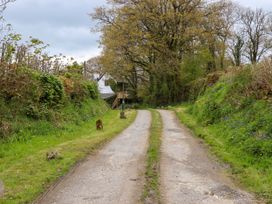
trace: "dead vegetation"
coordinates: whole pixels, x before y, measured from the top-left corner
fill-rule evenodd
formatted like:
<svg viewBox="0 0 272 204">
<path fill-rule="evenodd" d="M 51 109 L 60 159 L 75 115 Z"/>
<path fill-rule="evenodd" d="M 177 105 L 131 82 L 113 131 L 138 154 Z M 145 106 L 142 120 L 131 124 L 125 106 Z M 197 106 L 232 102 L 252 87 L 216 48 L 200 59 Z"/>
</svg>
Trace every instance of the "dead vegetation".
<svg viewBox="0 0 272 204">
<path fill-rule="evenodd" d="M 48 152 L 46 154 L 46 160 L 48 161 L 58 159 L 62 158 L 61 157 L 58 151 L 56 150 Z"/>
</svg>

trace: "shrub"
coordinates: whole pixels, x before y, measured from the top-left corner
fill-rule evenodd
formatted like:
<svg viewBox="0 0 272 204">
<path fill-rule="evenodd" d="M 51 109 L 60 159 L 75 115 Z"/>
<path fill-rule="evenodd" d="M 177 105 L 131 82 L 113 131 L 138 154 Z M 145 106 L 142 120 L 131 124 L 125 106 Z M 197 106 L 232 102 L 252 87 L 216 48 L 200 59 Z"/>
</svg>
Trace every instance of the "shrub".
<svg viewBox="0 0 272 204">
<path fill-rule="evenodd" d="M 64 89 L 61 81 L 55 76 L 47 74 L 43 74 L 40 76 L 40 80 L 42 89 L 42 93 L 39 102 L 40 100 L 40 103 L 46 104 L 51 107 L 53 107 L 61 104 L 64 97 Z"/>
<path fill-rule="evenodd" d="M 36 119 L 40 119 L 41 118 L 41 114 L 39 109 L 36 105 L 30 104 L 26 106 L 24 110 L 26 116 L 30 118 Z"/>
<path fill-rule="evenodd" d="M 266 99 L 272 97 L 272 64 L 271 60 L 266 60 L 261 63 L 257 65 L 256 66 L 253 70 L 252 68 L 252 80 L 249 86 L 248 85 L 249 94 L 254 96 L 258 99 Z"/>
<path fill-rule="evenodd" d="M 69 76 L 65 75 L 60 77 L 64 85 L 66 95 L 74 102 L 77 104 L 81 104 L 84 100 L 91 98 L 92 99 L 98 99 L 99 95 L 98 92 L 98 88 L 96 83 L 92 81 L 82 79 L 82 77 L 70 75 Z"/>
<path fill-rule="evenodd" d="M 95 108 L 106 110 L 103 101 L 95 100 L 93 99 L 98 99 L 98 89 L 95 82 L 85 80 L 78 74 L 69 73 L 59 77 L 53 74 L 38 72 L 28 68 L 15 66 L 11 68 L 0 64 L 0 140 L 13 141 L 24 138 L 27 139 L 33 132 L 42 129 L 40 126 L 34 127 L 36 123 L 44 124 L 48 127 L 56 128 L 60 127 L 62 123 L 79 123 L 84 120 L 88 120 L 99 112 L 101 110 L 95 110 Z M 27 131 L 22 134 L 22 130 Z"/>
<path fill-rule="evenodd" d="M 221 72 L 215 72 L 209 74 L 204 78 L 199 78 L 193 81 L 188 84 L 189 94 L 188 98 L 190 101 L 194 101 L 205 92 L 206 89 L 213 86 L 219 80 L 223 73 Z"/>
<path fill-rule="evenodd" d="M 14 68 L 10 69 L 10 68 L 1 67 L 0 72 L 0 78 L 1 76 L 0 84 L 0 97 L 2 98 L 8 103 L 12 101 L 23 103 L 26 101 L 31 100 L 36 101 L 39 97 L 39 84 L 37 78 L 37 73 L 34 71 L 23 67 L 19 68 Z"/>
<path fill-rule="evenodd" d="M 0 122 L 0 139 L 4 139 L 6 138 L 11 134 L 12 130 L 11 124 L 9 122 L 1 121 Z"/>
<path fill-rule="evenodd" d="M 88 95 L 93 99 L 98 99 L 98 89 L 97 85 L 93 82 L 86 81 L 85 84 L 85 88 L 88 92 Z"/>
</svg>

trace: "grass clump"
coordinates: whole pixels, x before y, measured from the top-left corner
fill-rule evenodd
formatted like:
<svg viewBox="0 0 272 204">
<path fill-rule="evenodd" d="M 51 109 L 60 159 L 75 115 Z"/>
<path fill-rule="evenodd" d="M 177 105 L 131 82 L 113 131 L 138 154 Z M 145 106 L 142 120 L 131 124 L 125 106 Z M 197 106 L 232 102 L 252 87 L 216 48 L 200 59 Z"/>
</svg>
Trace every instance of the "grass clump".
<svg viewBox="0 0 272 204">
<path fill-rule="evenodd" d="M 146 179 L 144 188 L 143 197 L 143 202 L 146 203 L 160 203 L 159 181 L 159 172 L 160 150 L 161 143 L 162 125 L 162 121 L 159 112 L 155 111 L 156 110 L 151 110 L 152 114 L 152 123 L 150 132 L 149 145 L 148 151 L 147 154 L 147 165 L 145 175 L 145 179 Z"/>
</svg>

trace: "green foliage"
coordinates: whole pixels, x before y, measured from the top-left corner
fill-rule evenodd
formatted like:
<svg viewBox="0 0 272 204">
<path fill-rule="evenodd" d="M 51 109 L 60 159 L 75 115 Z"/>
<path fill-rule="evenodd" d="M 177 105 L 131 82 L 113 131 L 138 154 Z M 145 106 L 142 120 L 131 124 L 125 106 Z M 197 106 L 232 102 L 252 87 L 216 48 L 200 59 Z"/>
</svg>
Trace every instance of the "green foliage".
<svg viewBox="0 0 272 204">
<path fill-rule="evenodd" d="M 0 76 L 2 80 L 0 82 L 0 138 L 11 141 L 24 138 L 20 131 L 28 126 L 32 120 L 37 120 L 48 121 L 48 123 L 53 123 L 57 125 L 63 120 L 84 121 L 95 115 L 91 109 L 90 102 L 99 100 L 98 89 L 95 82 L 85 80 L 79 75 L 71 74 L 71 79 L 61 76 L 57 76 L 52 74 L 44 73 L 23 67 L 15 67 L 12 69 L 0 69 Z M 66 115 L 62 113 L 74 113 Z M 80 113 L 82 117 L 76 115 Z M 23 137 L 18 138 L 19 134 Z M 32 126 L 28 128 L 32 130 Z"/>
<path fill-rule="evenodd" d="M 64 89 L 62 84 L 60 80 L 55 76 L 48 74 L 42 74 L 40 77 L 41 86 L 42 90 L 42 93 L 40 98 L 40 102 L 43 104 L 45 104 L 51 107 L 60 105 L 61 104 L 64 97 Z"/>
<path fill-rule="evenodd" d="M 271 73 L 267 71 L 268 68 L 261 64 L 254 67 L 239 68 L 229 71 L 221 77 L 219 81 L 205 90 L 196 100 L 193 104 L 188 106 L 177 109 L 179 115 L 182 121 L 195 130 L 196 135 L 206 140 L 211 146 L 213 151 L 225 161 L 231 164 L 233 174 L 237 175 L 242 183 L 260 196 L 264 197 L 271 201 L 272 199 L 272 177 L 271 179 L 272 165 L 272 105 L 270 92 L 271 88 Z"/>
<path fill-rule="evenodd" d="M 183 94 L 185 86 L 182 83 L 182 81 L 176 79 L 177 76 L 173 74 L 166 74 L 163 76 L 155 76 L 155 73 L 154 76 L 150 77 L 150 85 L 149 89 L 143 90 L 140 91 L 140 93 L 143 98 L 144 103 L 148 104 L 155 107 L 158 106 L 162 105 L 166 105 L 170 103 L 176 103 L 181 100 L 184 99 L 184 94 Z"/>
<path fill-rule="evenodd" d="M 89 98 L 96 99 L 98 98 L 98 90 L 97 86 L 94 82 L 79 80 L 73 80 L 73 89 L 70 95 L 71 100 L 77 104 L 81 104 L 81 103 L 85 98 Z"/>
<path fill-rule="evenodd" d="M 36 72 L 25 68 L 16 69 L 12 69 L 4 68 L 0 70 L 0 75 L 1 79 L 0 84 L 0 97 L 4 99 L 7 103 L 15 102 L 17 101 L 21 103 L 25 103 L 28 100 L 37 100 L 39 93 L 39 83 L 36 77 Z"/>
<path fill-rule="evenodd" d="M 109 79 L 107 80 L 106 81 L 106 85 L 111 87 L 111 89 L 115 92 L 119 91 L 118 90 L 118 86 L 117 82 L 113 79 Z"/>
<path fill-rule="evenodd" d="M 97 83 L 93 81 L 85 80 L 81 74 L 82 70 L 82 66 L 77 64 L 78 63 L 74 63 L 73 65 L 67 67 L 68 72 L 64 73 L 64 75 L 60 77 L 64 85 L 65 92 L 68 97 L 75 103 L 79 105 L 86 99 L 90 98 L 95 99 L 99 98 L 99 93 L 97 85 Z"/>
<path fill-rule="evenodd" d="M 211 20 L 212 14 L 218 12 L 208 12 L 204 14 L 206 9 L 208 9 L 208 4 L 195 0 L 191 0 L 192 4 L 187 4 L 186 1 L 180 1 L 178 7 L 170 1 L 155 1 L 143 0 L 132 3 L 133 5 L 125 1 L 121 2 L 113 1 L 111 5 L 106 9 L 100 8 L 93 14 L 93 18 L 101 22 L 102 27 L 101 29 L 103 36 L 101 43 L 104 49 L 100 60 L 101 68 L 117 80 L 123 77 L 129 81 L 130 89 L 132 89 L 136 96 L 142 96 L 144 101 L 152 105 L 166 105 L 170 103 L 176 103 L 185 99 L 187 83 L 202 75 L 206 72 L 206 67 L 211 55 L 205 43 L 208 37 L 207 33 L 211 33 L 212 28 L 217 26 L 206 26 L 210 28 L 207 30 L 203 23 Z M 105 16 L 109 19 L 113 20 L 115 26 L 104 18 Z M 217 22 L 222 19 L 218 15 Z M 133 15 L 133 19 L 127 17 Z M 148 25 L 149 29 L 144 28 Z M 146 89 L 144 92 L 141 87 Z M 163 10 L 160 8 L 168 8 Z"/>
<path fill-rule="evenodd" d="M 213 72 L 215 73 L 211 73 L 204 77 L 197 78 L 193 81 L 189 82 L 186 87 L 189 92 L 186 97 L 188 101 L 194 101 L 205 92 L 206 89 L 214 85 L 219 79 L 222 74 L 222 72 Z"/>
<path fill-rule="evenodd" d="M 29 105 L 25 107 L 24 111 L 27 117 L 35 119 L 40 119 L 41 117 L 41 113 L 38 107 L 32 104 L 29 104 Z"/>
<path fill-rule="evenodd" d="M 187 86 L 190 91 L 189 90 L 188 99 L 190 101 L 195 101 L 199 96 L 203 94 L 205 90 L 207 85 L 206 84 L 206 79 L 204 78 L 200 78 L 198 79 L 197 79 L 188 84 L 188 86 Z"/>
<path fill-rule="evenodd" d="M 79 64 L 76 62 L 73 63 L 73 64 L 66 67 L 67 71 L 68 71 L 67 73 L 74 75 L 82 75 L 83 70 L 83 66 Z"/>
<path fill-rule="evenodd" d="M 229 93 L 229 86 L 219 82 L 214 86 L 208 89 L 207 90 L 204 95 L 197 100 L 193 109 L 193 114 L 201 121 L 206 124 L 212 124 L 218 122 L 224 116 L 225 116 L 230 113 L 233 109 L 229 103 L 223 105 L 223 102 L 224 104 L 226 98 Z"/>
<path fill-rule="evenodd" d="M 40 45 L 44 43 L 40 40 L 36 38 L 33 38 L 29 41 L 33 44 L 31 45 Z"/>
<path fill-rule="evenodd" d="M 179 107 L 176 110 L 178 115 L 182 122 L 192 129 L 193 129 L 196 135 L 204 139 L 210 146 L 211 150 L 225 162 L 229 164 L 231 168 L 230 170 L 233 175 L 238 178 L 241 183 L 249 190 L 256 193 L 259 197 L 267 199 L 271 202 L 272 200 L 272 179 L 271 175 L 272 171 L 272 164 L 271 153 L 272 147 L 271 126 L 272 118 L 271 105 L 265 101 L 252 101 L 251 105 L 242 108 L 238 111 L 230 114 L 222 120 L 210 125 L 203 124 L 195 114 L 191 114 L 195 104 Z"/>
<path fill-rule="evenodd" d="M 92 98 L 93 99 L 97 99 L 99 95 L 98 94 L 98 89 L 97 84 L 93 82 L 86 81 L 85 80 L 84 87 L 87 91 L 88 92 L 88 96 Z"/>
<path fill-rule="evenodd" d="M 3 124 L 8 125 L 9 129 L 8 131 L 0 127 L 0 134 L 3 140 L 1 142 L 8 143 L 12 143 L 18 141 L 26 141 L 30 140 L 35 135 L 43 136 L 48 134 L 48 132 L 57 131 L 61 130 L 66 123 L 78 125 L 85 121 L 87 121 L 99 114 L 106 112 L 108 108 L 107 104 L 103 101 L 98 99 L 94 100 L 92 99 L 88 99 L 81 103 L 81 106 L 75 105 L 74 103 L 70 102 L 57 109 L 50 109 L 46 106 L 42 106 L 38 108 L 35 106 L 29 106 L 25 109 L 26 113 L 22 115 L 16 115 L 12 118 L 7 118 L 7 115 L 3 120 Z M 9 134 L 4 134 L 6 132 Z"/>
<path fill-rule="evenodd" d="M 207 64 L 211 59 L 211 58 L 210 54 L 208 50 L 201 50 L 196 54 L 191 54 L 186 56 L 183 61 L 181 65 L 181 76 L 183 83 L 187 84 L 193 81 L 203 77 L 206 75 L 207 71 L 206 72 Z"/>
</svg>

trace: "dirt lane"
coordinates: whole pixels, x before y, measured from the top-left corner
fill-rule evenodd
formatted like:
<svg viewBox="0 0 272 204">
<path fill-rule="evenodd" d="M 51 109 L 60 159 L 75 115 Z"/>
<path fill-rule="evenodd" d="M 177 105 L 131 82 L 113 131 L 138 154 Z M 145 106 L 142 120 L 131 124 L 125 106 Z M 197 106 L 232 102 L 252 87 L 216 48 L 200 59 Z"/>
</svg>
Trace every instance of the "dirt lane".
<svg viewBox="0 0 272 204">
<path fill-rule="evenodd" d="M 138 114 L 134 123 L 115 139 L 107 145 L 94 156 L 90 156 L 87 161 L 74 170 L 75 171 L 68 176 L 62 181 L 39 202 L 43 204 L 83 204 L 87 203 L 104 204 L 108 203 L 115 204 L 138 203 L 142 192 L 143 184 L 145 161 L 145 156 L 148 144 L 148 138 L 151 121 L 151 114 L 147 111 L 138 111 Z"/>
<path fill-rule="evenodd" d="M 188 130 L 184 126 L 180 125 L 174 113 L 169 111 L 160 111 L 162 116 L 164 127 L 162 143 L 161 168 L 161 191 L 163 203 L 168 204 L 239 204 L 257 203 L 253 200 L 253 196 L 237 188 L 229 178 L 224 173 L 224 171 L 220 165 L 211 158 L 205 148 L 198 139 L 194 138 Z"/>
</svg>

